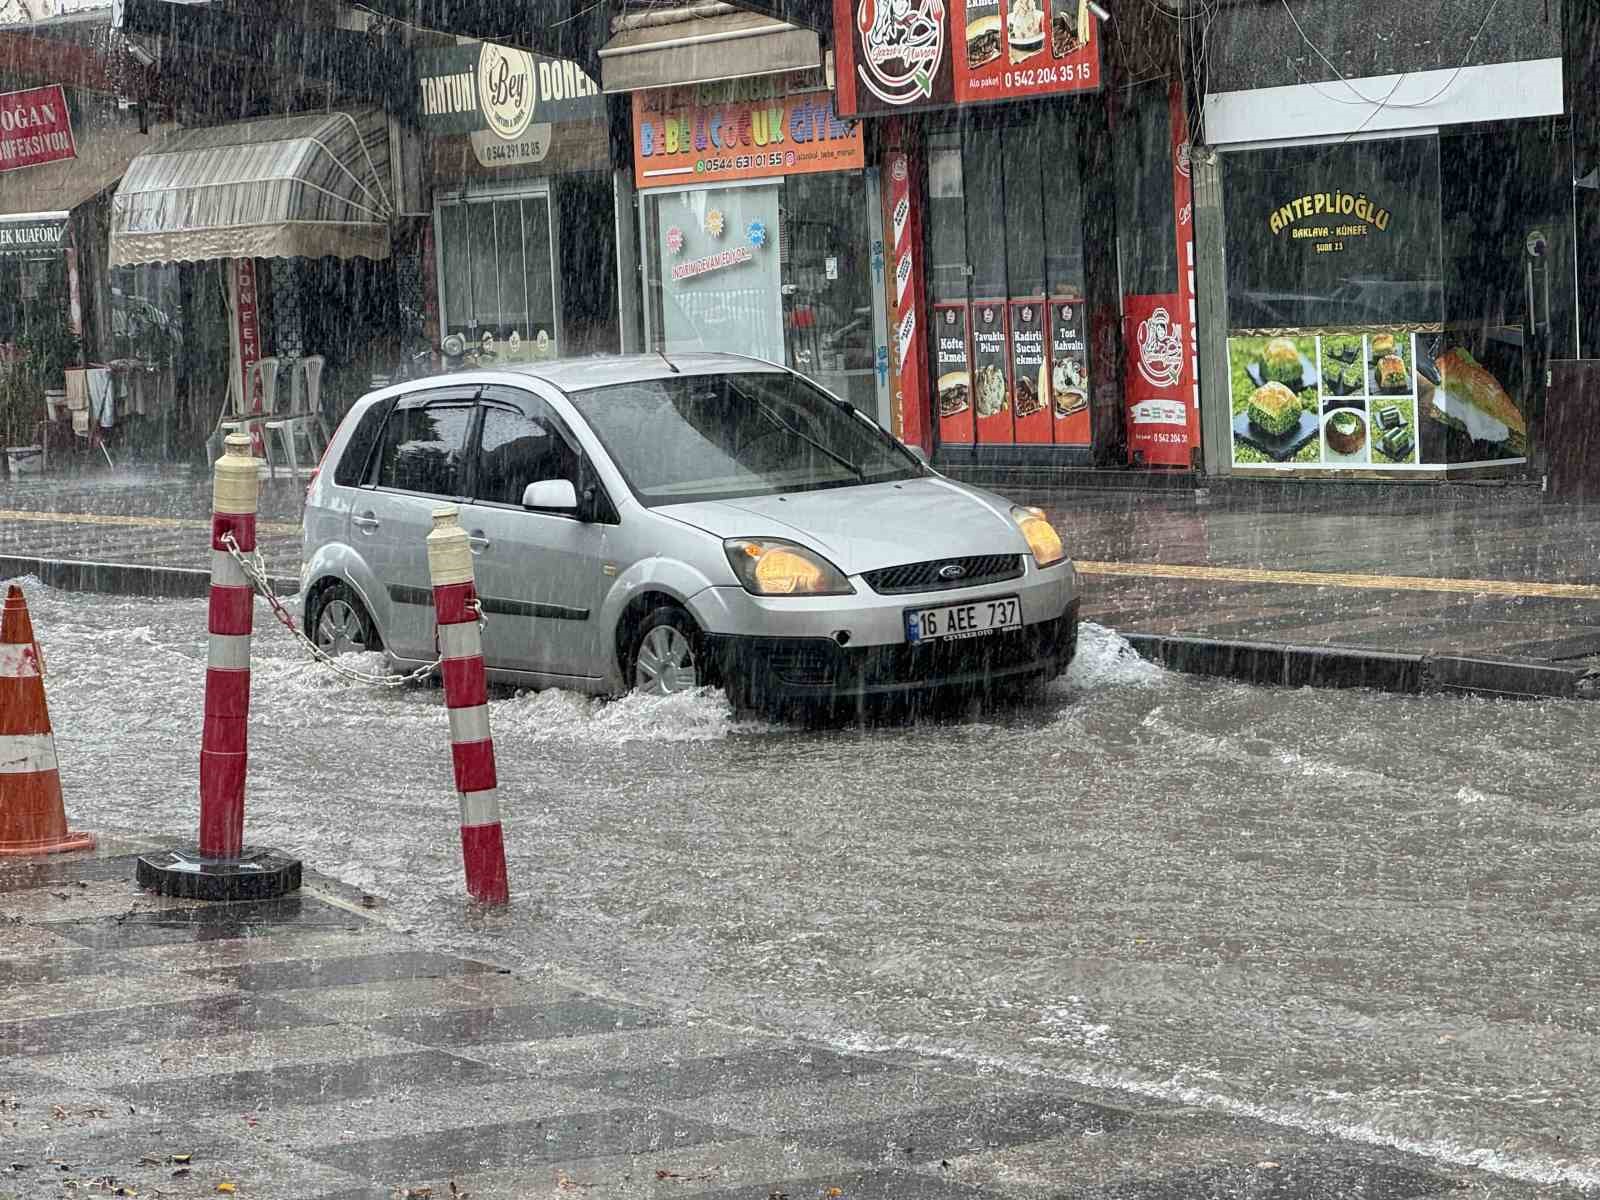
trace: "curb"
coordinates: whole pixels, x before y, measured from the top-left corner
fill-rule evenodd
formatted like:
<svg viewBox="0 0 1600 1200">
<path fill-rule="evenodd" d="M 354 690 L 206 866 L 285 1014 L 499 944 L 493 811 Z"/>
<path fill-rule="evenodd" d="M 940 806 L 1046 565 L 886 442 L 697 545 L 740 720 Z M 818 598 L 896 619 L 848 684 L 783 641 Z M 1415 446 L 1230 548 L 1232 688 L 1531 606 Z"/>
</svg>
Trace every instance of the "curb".
<svg viewBox="0 0 1600 1200">
<path fill-rule="evenodd" d="M 19 556 L 0 555 L 0 578 L 37 577 L 42 584 L 59 590 L 127 595 L 156 598 L 204 598 L 209 595 L 211 576 L 210 570 L 125 563 L 112 563 Z M 297 594 L 301 585 L 297 577 L 271 577 L 269 581 L 274 591 L 284 597 Z"/>
<path fill-rule="evenodd" d="M 1315 646 L 1131 633 L 1122 635 L 1140 656 L 1175 671 L 1233 679 L 1254 684 L 1293 687 L 1367 688 L 1400 694 L 1466 694 L 1513 699 L 1600 699 L 1600 670 L 1537 660 L 1489 656 L 1415 654 L 1335 646 Z"/>
</svg>

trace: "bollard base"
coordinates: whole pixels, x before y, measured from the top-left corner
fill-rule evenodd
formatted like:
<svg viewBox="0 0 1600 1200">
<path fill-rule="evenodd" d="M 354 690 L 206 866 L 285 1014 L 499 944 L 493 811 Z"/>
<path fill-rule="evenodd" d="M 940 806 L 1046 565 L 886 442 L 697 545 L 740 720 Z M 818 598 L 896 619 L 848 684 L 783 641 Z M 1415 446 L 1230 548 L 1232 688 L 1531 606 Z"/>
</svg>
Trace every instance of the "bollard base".
<svg viewBox="0 0 1600 1200">
<path fill-rule="evenodd" d="M 136 862 L 136 881 L 140 887 L 166 896 L 213 901 L 248 901 L 278 898 L 301 887 L 302 863 L 275 850 L 245 845 L 237 858 L 218 859 L 202 856 L 196 845 L 190 844 L 157 853 L 141 856 Z"/>
</svg>

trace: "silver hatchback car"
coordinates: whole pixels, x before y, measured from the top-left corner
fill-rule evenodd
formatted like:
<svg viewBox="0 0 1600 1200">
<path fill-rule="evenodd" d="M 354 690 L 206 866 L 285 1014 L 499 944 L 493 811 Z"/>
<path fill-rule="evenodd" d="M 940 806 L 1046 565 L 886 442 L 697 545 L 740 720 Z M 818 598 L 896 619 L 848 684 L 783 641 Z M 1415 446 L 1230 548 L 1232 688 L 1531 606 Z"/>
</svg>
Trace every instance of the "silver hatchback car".
<svg viewBox="0 0 1600 1200">
<path fill-rule="evenodd" d="M 1039 512 L 940 476 L 866 416 L 793 371 L 739 355 L 606 357 L 472 371 L 400 384 L 362 397 L 342 422 L 306 495 L 302 581 L 306 626 L 327 650 L 382 649 L 402 667 L 432 660 L 436 637 L 425 542 L 435 507 L 457 503 L 473 549 L 489 674 L 502 682 L 614 695 L 634 688 L 659 693 L 720 684 L 737 707 L 771 710 L 787 704 L 950 689 L 982 691 L 1064 671 L 1077 647 L 1078 579 L 1056 532 Z"/>
</svg>

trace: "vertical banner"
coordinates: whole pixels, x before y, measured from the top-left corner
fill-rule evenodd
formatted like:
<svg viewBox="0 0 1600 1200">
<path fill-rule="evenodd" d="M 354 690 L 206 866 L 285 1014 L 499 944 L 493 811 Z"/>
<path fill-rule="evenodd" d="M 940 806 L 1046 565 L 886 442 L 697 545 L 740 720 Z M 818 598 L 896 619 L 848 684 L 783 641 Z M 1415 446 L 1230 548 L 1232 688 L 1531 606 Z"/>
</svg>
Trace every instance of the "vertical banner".
<svg viewBox="0 0 1600 1200">
<path fill-rule="evenodd" d="M 237 318 L 236 343 L 238 352 L 240 395 L 244 397 L 243 412 L 261 413 L 263 399 L 258 388 L 253 385 L 249 368 L 260 359 L 259 324 L 256 266 L 253 258 L 232 259 Z M 253 453 L 258 457 L 265 457 L 264 430 L 260 423 L 249 426 Z"/>
<path fill-rule="evenodd" d="M 886 156 L 889 254 L 887 283 L 890 314 L 890 349 L 896 365 L 895 387 L 890 407 L 895 420 L 894 434 L 904 442 L 931 450 L 926 387 L 923 382 L 927 361 L 924 334 L 917 316 L 922 297 L 921 266 L 917 259 L 920 242 L 920 221 L 916 219 L 912 195 L 912 171 L 907 153 L 893 150 Z"/>
<path fill-rule="evenodd" d="M 1046 366 L 1046 306 L 1042 298 L 1011 301 L 1009 327 L 1011 351 L 1011 369 L 1015 441 L 1020 444 L 1050 444 L 1052 440 L 1052 420 L 1049 410 L 1049 381 Z"/>
<path fill-rule="evenodd" d="M 1190 466 L 1189 416 L 1193 379 L 1190 354 L 1192 339 L 1187 322 L 1179 322 L 1173 314 L 1180 309 L 1181 297 L 1176 294 L 1125 297 L 1124 340 L 1127 356 L 1127 426 L 1129 458 L 1145 465 Z"/>
<path fill-rule="evenodd" d="M 420 259 L 423 299 L 423 326 L 422 335 L 428 347 L 440 345 L 442 335 L 439 324 L 439 300 L 433 224 L 428 220 L 422 225 L 420 241 Z"/>
<path fill-rule="evenodd" d="M 940 444 L 970 445 L 976 440 L 972 396 L 971 350 L 969 332 L 969 310 L 965 303 L 934 304 L 932 308 L 934 330 Z"/>
<path fill-rule="evenodd" d="M 1186 331 L 1185 344 L 1189 390 L 1187 397 L 1187 448 L 1192 452 L 1200 446 L 1197 314 L 1193 228 L 1193 199 L 1191 169 L 1191 146 L 1185 101 L 1181 84 L 1174 80 L 1169 91 L 1170 127 L 1171 131 L 1173 196 L 1177 245 L 1179 312 Z"/>
<path fill-rule="evenodd" d="M 1012 419 L 1009 340 L 1007 334 L 1007 303 L 1003 300 L 980 301 L 972 303 L 974 386 L 974 402 L 976 409 L 977 442 L 981 444 L 1010 444 L 1015 440 Z"/>
<path fill-rule="evenodd" d="M 1091 444 L 1091 427 L 1089 411 L 1089 392 L 1090 384 L 1083 300 L 1075 299 L 1051 301 L 1049 312 L 1050 336 L 1050 405 L 1053 415 L 1053 440 L 1056 445 L 1087 446 Z"/>
</svg>

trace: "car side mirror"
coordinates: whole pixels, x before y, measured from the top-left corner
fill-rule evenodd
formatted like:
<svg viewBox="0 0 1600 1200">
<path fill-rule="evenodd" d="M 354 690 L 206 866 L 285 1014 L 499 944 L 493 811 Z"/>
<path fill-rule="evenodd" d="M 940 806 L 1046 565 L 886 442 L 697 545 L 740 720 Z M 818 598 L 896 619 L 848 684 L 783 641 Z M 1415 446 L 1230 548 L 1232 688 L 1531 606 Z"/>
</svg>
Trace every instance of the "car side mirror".
<svg viewBox="0 0 1600 1200">
<path fill-rule="evenodd" d="M 522 497 L 522 504 L 525 509 L 568 512 L 577 513 L 578 499 L 574 485 L 567 479 L 551 479 L 534 482 L 527 486 Z"/>
</svg>

